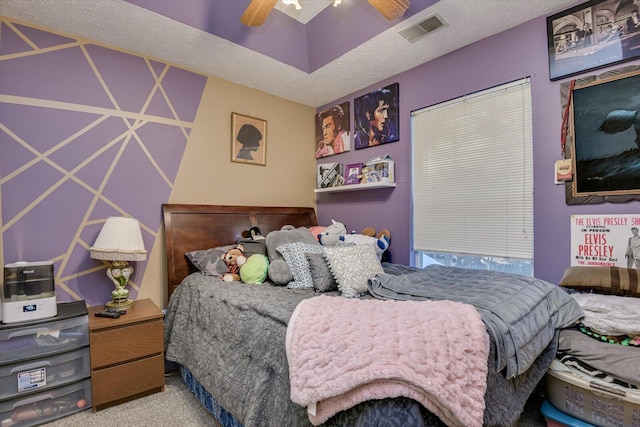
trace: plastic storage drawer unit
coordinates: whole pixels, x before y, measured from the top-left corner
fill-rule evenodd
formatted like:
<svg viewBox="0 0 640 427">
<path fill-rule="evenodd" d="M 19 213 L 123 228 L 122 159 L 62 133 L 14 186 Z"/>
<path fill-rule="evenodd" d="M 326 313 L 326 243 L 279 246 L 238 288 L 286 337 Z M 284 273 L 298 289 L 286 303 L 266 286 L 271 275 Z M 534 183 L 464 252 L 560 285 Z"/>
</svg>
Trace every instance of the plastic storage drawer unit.
<svg viewBox="0 0 640 427">
<path fill-rule="evenodd" d="M 37 425 L 73 414 L 91 406 L 91 381 L 87 379 L 82 381 L 28 396 L 21 396 L 14 399 L 0 402 L 0 427 L 4 427 L 32 425 Z"/>
<path fill-rule="evenodd" d="M 589 381 L 572 373 L 554 369 L 554 363 L 546 374 L 547 392 L 547 399 L 557 408 L 568 415 L 596 426 L 605 427 L 619 426 L 624 427 L 640 427 L 640 390 L 634 389 L 628 389 L 624 390 Z"/>
<path fill-rule="evenodd" d="M 89 345 L 88 318 L 86 306 L 84 300 L 72 303 L 64 303 L 58 304 L 58 315 L 49 319 L 45 319 L 24 323 L 17 323 L 0 325 L 0 364 L 6 364 L 24 360 L 26 354 L 31 359 L 64 352 Z"/>
<path fill-rule="evenodd" d="M 0 366 L 0 400 L 9 399 L 19 395 L 24 395 L 56 387 L 90 377 L 91 371 L 89 346 L 77 350 L 35 360 L 31 359 L 7 365 Z"/>
</svg>

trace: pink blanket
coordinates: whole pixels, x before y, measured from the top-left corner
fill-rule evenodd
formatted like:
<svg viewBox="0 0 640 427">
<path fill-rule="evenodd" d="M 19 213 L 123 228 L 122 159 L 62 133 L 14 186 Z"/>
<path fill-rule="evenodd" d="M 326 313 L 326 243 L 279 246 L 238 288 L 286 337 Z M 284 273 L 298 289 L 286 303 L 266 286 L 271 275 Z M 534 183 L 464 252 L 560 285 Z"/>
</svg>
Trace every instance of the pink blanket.
<svg viewBox="0 0 640 427">
<path fill-rule="evenodd" d="M 336 413 L 368 400 L 404 396 L 416 400 L 450 426 L 482 426 L 484 413 L 489 339 L 480 316 L 473 306 L 451 301 L 395 301 L 350 299 L 324 295 L 304 300 L 297 306 L 287 327 L 286 348 L 290 376 L 292 402 L 309 407 L 309 418 L 312 424 L 319 425 Z"/>
</svg>

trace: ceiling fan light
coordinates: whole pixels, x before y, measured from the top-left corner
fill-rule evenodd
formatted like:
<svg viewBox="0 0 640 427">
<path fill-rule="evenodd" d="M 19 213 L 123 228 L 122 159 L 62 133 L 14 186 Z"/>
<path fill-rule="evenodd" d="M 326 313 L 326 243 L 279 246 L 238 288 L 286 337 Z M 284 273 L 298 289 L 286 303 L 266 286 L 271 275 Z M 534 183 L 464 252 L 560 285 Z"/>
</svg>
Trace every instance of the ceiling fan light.
<svg viewBox="0 0 640 427">
<path fill-rule="evenodd" d="M 290 5 L 294 5 L 297 10 L 301 10 L 301 6 L 298 0 L 282 0 L 283 4 Z"/>
<path fill-rule="evenodd" d="M 334 0 L 333 6 L 336 7 L 341 4 L 342 0 Z"/>
</svg>

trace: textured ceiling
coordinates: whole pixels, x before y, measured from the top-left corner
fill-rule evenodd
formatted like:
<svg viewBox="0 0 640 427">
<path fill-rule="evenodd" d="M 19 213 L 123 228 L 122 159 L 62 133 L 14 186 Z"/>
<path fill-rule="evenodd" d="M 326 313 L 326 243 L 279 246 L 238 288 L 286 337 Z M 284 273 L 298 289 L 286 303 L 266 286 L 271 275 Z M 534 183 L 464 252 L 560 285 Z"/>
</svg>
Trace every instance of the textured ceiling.
<svg viewBox="0 0 640 427">
<path fill-rule="evenodd" d="M 582 2 L 574 0 L 442 0 L 403 20 L 316 70 L 309 73 L 194 27 L 122 0 L 0 0 L 0 13 L 5 16 L 150 56 L 314 107 L 318 107 L 484 38 L 503 31 L 540 16 L 547 16 Z M 408 42 L 398 32 L 436 13 L 446 21 L 446 26 L 413 43 Z M 303 11 L 278 8 L 298 21 L 306 23 L 331 3 L 324 0 L 301 0 Z M 179 2 L 180 7 L 187 8 L 193 0 L 163 0 Z M 342 0 L 362 3 L 366 0 Z M 415 4 L 425 0 L 411 0 Z"/>
</svg>

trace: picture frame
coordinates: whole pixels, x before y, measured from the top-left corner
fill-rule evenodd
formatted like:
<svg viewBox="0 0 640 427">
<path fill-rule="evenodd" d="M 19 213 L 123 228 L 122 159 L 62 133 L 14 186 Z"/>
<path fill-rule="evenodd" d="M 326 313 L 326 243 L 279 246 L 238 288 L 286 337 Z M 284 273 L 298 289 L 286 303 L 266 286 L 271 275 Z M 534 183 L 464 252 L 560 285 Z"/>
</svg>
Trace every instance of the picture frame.
<svg viewBox="0 0 640 427">
<path fill-rule="evenodd" d="M 640 26 L 634 22 L 634 9 L 637 13 L 638 6 L 635 2 L 615 0 L 592 0 L 550 16 L 546 18 L 549 66 L 549 76 L 552 81 L 576 75 L 589 71 L 640 58 Z"/>
<path fill-rule="evenodd" d="M 266 166 L 267 138 L 267 121 L 262 119 L 238 113 L 232 112 L 231 117 L 231 161 L 235 162 L 255 165 Z"/>
<path fill-rule="evenodd" d="M 575 81 L 575 86 L 571 95 L 569 130 L 565 147 L 565 157 L 571 159 L 574 173 L 573 180 L 565 183 L 565 196 L 567 205 L 627 202 L 640 199 L 640 172 L 632 165 L 640 155 L 640 137 L 634 128 L 634 122 L 638 119 L 633 112 L 637 110 L 637 87 L 640 87 L 640 66 L 629 66 L 605 72 L 596 76 L 589 76 Z M 570 82 L 561 84 L 561 97 L 564 110 L 568 99 Z"/>
<path fill-rule="evenodd" d="M 343 164 L 338 162 L 332 162 L 328 163 L 323 163 L 317 164 L 317 188 L 326 188 L 342 186 L 344 184 L 343 169 Z"/>
<path fill-rule="evenodd" d="M 399 83 L 392 84 L 372 91 L 360 97 L 354 99 L 354 146 L 356 150 L 398 141 L 399 139 Z"/>
<path fill-rule="evenodd" d="M 316 148 L 315 153 L 316 159 L 318 159 L 350 151 L 351 141 L 350 122 L 350 102 L 347 101 L 341 104 L 332 106 L 316 115 Z"/>
<path fill-rule="evenodd" d="M 363 163 L 354 163 L 352 164 L 348 164 L 345 169 L 344 176 L 345 185 L 360 184 L 361 180 L 360 176 L 362 172 L 362 169 L 364 165 Z"/>
</svg>

